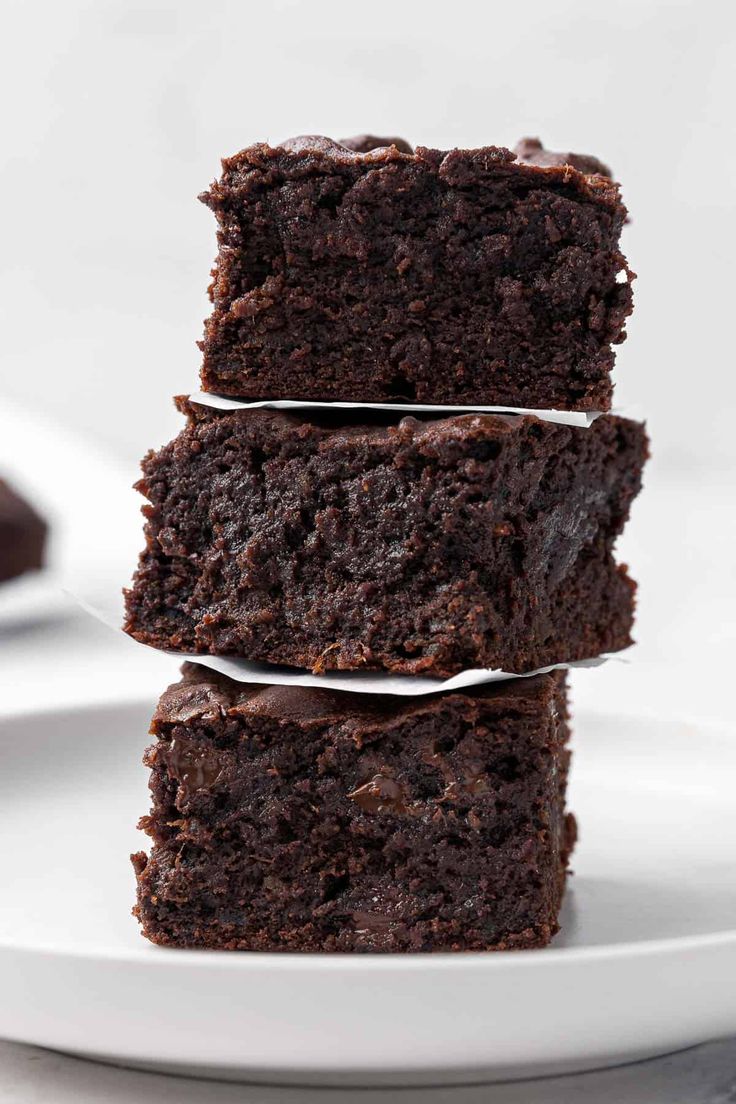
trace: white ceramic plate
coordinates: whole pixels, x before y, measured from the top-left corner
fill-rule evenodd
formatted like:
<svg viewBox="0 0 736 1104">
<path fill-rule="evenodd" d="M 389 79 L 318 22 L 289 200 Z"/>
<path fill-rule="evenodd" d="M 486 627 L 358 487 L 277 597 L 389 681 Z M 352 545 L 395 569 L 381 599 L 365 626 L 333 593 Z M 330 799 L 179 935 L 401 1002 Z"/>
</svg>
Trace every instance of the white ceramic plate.
<svg viewBox="0 0 736 1104">
<path fill-rule="evenodd" d="M 580 716 L 577 720 L 572 802 L 583 831 L 563 917 L 563 931 L 549 950 L 521 953 L 421 956 L 283 956 L 167 951 L 147 945 L 130 914 L 134 881 L 127 854 L 141 845 L 134 821 L 148 806 L 145 771 L 140 765 L 151 704 L 28 714 L 0 724 L 0 1035 L 96 1058 L 158 1068 L 273 1081 L 433 1082 L 515 1077 L 598 1066 L 670 1050 L 736 1031 L 736 738 L 720 729 L 643 718 Z"/>
</svg>

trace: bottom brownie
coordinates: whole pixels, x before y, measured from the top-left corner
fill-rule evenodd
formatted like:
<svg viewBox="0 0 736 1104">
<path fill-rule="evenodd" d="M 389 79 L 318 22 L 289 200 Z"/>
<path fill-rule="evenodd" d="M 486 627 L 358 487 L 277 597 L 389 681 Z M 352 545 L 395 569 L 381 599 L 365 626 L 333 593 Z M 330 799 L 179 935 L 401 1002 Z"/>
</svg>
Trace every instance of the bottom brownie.
<svg viewBox="0 0 736 1104">
<path fill-rule="evenodd" d="M 183 679 L 163 693 L 150 729 L 157 740 L 143 759 L 151 769 L 152 811 L 139 824 L 153 839 L 151 855 L 133 855 L 138 884 L 137 915 L 149 940 L 170 946 L 279 951 L 380 952 L 530 948 L 545 945 L 556 932 L 568 858 L 575 839 L 575 820 L 563 810 L 569 760 L 565 673 L 493 683 L 472 691 L 406 699 L 237 683 L 200 666 L 185 665 Z"/>
</svg>

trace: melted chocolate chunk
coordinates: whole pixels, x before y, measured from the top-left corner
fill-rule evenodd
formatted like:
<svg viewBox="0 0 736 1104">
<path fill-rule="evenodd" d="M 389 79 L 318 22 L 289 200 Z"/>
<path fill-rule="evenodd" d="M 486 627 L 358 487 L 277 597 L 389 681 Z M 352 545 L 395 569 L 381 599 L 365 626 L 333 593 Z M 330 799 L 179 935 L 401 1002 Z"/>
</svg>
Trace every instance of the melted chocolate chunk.
<svg viewBox="0 0 736 1104">
<path fill-rule="evenodd" d="M 384 914 L 373 912 L 353 912 L 352 916 L 356 927 L 356 931 L 375 932 L 382 932 L 395 926 L 399 921 L 391 917 Z"/>
<path fill-rule="evenodd" d="M 349 798 L 358 804 L 363 811 L 369 813 L 390 813 L 401 816 L 414 815 L 414 810 L 401 785 L 390 776 L 378 773 L 360 787 L 348 794 Z"/>
<path fill-rule="evenodd" d="M 196 791 L 210 788 L 216 784 L 221 772 L 221 765 L 216 752 L 211 749 L 196 745 L 184 737 L 176 736 L 172 740 L 168 748 L 163 749 L 162 754 L 171 776 L 177 780 L 187 795 L 191 795 Z M 194 712 L 191 717 L 198 716 Z"/>
<path fill-rule="evenodd" d="M 590 155 L 567 152 L 555 152 L 545 149 L 538 138 L 524 138 L 519 141 L 514 150 L 518 159 L 526 164 L 534 165 L 545 168 L 555 168 L 567 166 L 587 175 L 596 175 L 608 178 L 612 178 L 611 170 L 598 159 Z"/>
<path fill-rule="evenodd" d="M 339 139 L 339 144 L 358 153 L 365 153 L 376 149 L 389 147 L 393 146 L 403 153 L 410 154 L 414 152 L 412 146 L 402 138 L 394 137 L 379 137 L 371 135 L 362 135 L 354 137 Z"/>
</svg>

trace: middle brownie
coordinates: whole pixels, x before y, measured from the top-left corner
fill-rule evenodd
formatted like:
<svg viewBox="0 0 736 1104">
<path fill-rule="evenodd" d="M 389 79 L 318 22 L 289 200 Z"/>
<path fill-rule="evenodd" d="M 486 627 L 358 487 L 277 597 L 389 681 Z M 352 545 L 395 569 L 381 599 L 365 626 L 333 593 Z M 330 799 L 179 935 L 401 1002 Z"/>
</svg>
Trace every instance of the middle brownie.
<svg viewBox="0 0 736 1104">
<path fill-rule="evenodd" d="M 613 559 L 613 546 L 640 486 L 648 439 L 641 423 L 603 415 L 589 428 L 563 426 L 528 416 L 478 414 L 393 420 L 360 412 L 361 424 L 348 424 L 346 412 L 290 415 L 266 410 L 217 411 L 178 400 L 189 424 L 173 442 L 145 457 L 139 489 L 148 499 L 145 548 L 127 602 L 126 631 L 141 641 L 164 649 L 233 656 L 312 669 L 382 669 L 399 673 L 449 676 L 465 668 L 488 667 L 519 673 L 620 649 L 630 643 L 635 585 Z"/>
</svg>

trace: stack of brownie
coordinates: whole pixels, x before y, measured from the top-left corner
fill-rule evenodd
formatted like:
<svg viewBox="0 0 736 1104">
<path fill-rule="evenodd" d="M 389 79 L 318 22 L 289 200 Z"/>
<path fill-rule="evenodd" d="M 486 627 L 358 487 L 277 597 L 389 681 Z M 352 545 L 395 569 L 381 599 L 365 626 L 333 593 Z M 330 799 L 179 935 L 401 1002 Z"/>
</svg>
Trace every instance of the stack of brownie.
<svg viewBox="0 0 736 1104">
<path fill-rule="evenodd" d="M 324 673 L 368 671 L 437 678 L 436 693 L 402 696 L 279 684 L 246 684 L 190 662 L 156 708 L 148 752 L 153 808 L 141 825 L 152 839 L 151 853 L 135 855 L 139 917 L 146 936 L 158 944 L 253 950 L 336 951 L 491 950 L 542 946 L 555 934 L 576 822 L 565 808 L 569 732 L 565 665 L 629 645 L 636 588 L 612 552 L 639 487 L 648 446 L 643 425 L 610 414 L 613 345 L 623 340 L 632 277 L 618 244 L 626 212 L 608 169 L 593 157 L 550 153 L 529 139 L 516 148 L 439 151 L 371 137 L 340 141 L 304 136 L 275 147 L 256 145 L 223 162 L 223 175 L 202 198 L 217 216 L 219 252 L 209 292 L 214 306 L 203 340 L 202 390 L 240 403 L 177 400 L 188 424 L 173 442 L 145 458 L 139 488 L 146 497 L 146 544 L 127 602 L 126 630 L 143 643 L 195 657 L 231 657 Z M 489 678 L 470 690 L 441 690 L 441 680 L 470 669 L 487 670 Z M 262 400 L 318 402 L 285 412 Z"/>
</svg>

